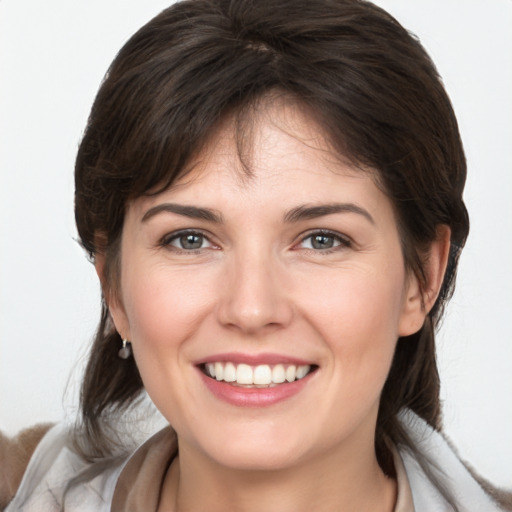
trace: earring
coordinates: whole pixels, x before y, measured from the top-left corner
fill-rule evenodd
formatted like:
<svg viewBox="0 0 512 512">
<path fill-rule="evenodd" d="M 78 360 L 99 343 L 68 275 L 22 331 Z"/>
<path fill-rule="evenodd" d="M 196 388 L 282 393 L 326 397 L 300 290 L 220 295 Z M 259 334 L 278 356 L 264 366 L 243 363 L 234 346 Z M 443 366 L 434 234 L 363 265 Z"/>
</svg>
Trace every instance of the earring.
<svg viewBox="0 0 512 512">
<path fill-rule="evenodd" d="M 124 339 L 123 339 L 122 343 L 122 347 L 118 352 L 118 357 L 122 359 L 128 359 L 131 355 L 132 353 L 131 344 L 128 340 Z"/>
</svg>

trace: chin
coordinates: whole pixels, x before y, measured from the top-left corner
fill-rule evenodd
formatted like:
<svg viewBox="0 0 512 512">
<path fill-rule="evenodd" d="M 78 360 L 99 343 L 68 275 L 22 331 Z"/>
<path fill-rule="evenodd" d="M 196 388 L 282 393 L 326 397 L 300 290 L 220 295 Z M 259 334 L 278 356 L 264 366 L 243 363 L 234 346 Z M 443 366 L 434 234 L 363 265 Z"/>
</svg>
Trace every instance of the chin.
<svg viewBox="0 0 512 512">
<path fill-rule="evenodd" d="M 304 456 L 304 442 L 298 444 L 291 439 L 288 432 L 286 436 L 277 436 L 275 430 L 272 436 L 263 431 L 250 436 L 246 430 L 243 435 L 237 436 L 232 433 L 228 436 L 223 437 L 221 441 L 215 441 L 213 436 L 202 446 L 202 450 L 213 460 L 220 465 L 232 469 L 252 471 L 275 471 L 290 468 L 299 463 Z"/>
<path fill-rule="evenodd" d="M 295 454 L 285 453 L 281 450 L 266 446 L 264 450 L 247 449 L 241 452 L 230 451 L 220 454 L 216 457 L 216 462 L 224 467 L 241 471 L 276 471 L 285 470 L 298 465 L 301 459 Z"/>
</svg>

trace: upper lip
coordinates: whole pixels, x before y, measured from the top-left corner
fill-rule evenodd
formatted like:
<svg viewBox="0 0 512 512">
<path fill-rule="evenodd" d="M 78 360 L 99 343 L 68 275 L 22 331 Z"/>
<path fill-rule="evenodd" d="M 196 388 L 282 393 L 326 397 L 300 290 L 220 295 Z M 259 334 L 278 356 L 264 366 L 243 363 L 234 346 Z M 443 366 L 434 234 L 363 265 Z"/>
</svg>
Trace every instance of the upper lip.
<svg viewBox="0 0 512 512">
<path fill-rule="evenodd" d="M 202 365 L 207 363 L 224 362 L 231 362 L 235 364 L 246 364 L 251 366 L 284 364 L 295 365 L 311 365 L 315 364 L 311 361 L 287 355 L 271 353 L 250 354 L 244 353 L 232 352 L 230 353 L 220 353 L 205 357 L 196 361 L 195 365 Z"/>
</svg>

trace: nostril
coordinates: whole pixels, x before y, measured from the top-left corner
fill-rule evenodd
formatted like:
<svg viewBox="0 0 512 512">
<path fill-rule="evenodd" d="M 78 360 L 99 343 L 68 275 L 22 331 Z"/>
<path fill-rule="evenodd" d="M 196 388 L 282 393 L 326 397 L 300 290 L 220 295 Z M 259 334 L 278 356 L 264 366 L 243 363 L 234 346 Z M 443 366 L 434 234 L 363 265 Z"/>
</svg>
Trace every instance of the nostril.
<svg viewBox="0 0 512 512">
<path fill-rule="evenodd" d="M 247 255 L 243 260 L 244 269 L 233 267 L 228 280 L 222 283 L 222 291 L 217 310 L 219 322 L 225 327 L 236 328 L 244 333 L 255 334 L 262 330 L 268 331 L 278 329 L 289 324 L 292 317 L 292 308 L 288 298 L 284 292 L 279 278 L 269 274 L 269 267 L 273 264 L 266 258 L 256 258 L 252 255 Z"/>
</svg>

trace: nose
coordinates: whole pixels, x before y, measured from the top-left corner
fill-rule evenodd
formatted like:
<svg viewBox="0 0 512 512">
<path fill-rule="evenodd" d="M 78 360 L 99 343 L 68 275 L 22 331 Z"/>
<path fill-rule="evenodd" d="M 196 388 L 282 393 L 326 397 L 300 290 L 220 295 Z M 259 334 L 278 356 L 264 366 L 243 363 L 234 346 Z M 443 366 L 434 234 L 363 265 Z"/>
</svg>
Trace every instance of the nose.
<svg viewBox="0 0 512 512">
<path fill-rule="evenodd" d="M 257 335 L 281 329 L 289 325 L 293 317 L 293 307 L 287 289 L 284 265 L 269 253 L 253 253 L 249 254 L 242 254 L 234 255 L 230 262 L 226 265 L 225 282 L 220 284 L 223 288 L 218 309 L 218 320 L 224 326 L 251 335 Z"/>
</svg>

